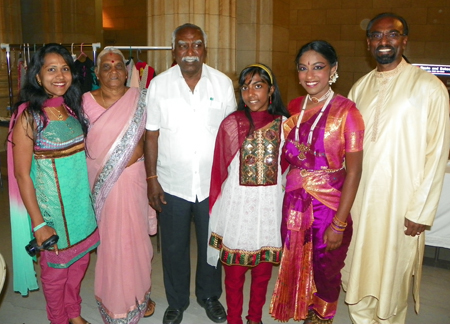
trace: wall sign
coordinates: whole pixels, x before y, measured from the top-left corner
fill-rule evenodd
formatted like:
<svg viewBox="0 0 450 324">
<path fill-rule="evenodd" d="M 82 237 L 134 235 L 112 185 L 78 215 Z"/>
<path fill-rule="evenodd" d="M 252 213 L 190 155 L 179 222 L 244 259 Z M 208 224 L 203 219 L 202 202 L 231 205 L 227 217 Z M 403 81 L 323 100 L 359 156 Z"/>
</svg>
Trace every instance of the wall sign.
<svg viewBox="0 0 450 324">
<path fill-rule="evenodd" d="M 412 64 L 419 67 L 424 70 L 433 74 L 436 75 L 450 76 L 450 65 L 445 65 L 427 64 Z"/>
</svg>

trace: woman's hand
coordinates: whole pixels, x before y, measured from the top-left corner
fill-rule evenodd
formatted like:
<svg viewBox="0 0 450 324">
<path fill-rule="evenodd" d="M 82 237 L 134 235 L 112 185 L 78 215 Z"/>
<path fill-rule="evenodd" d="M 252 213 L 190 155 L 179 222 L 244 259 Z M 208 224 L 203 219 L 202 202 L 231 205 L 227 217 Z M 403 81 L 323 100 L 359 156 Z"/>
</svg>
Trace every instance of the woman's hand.
<svg viewBox="0 0 450 324">
<path fill-rule="evenodd" d="M 51 236 L 56 235 L 56 231 L 51 227 L 47 225 L 44 226 L 36 231 L 35 231 L 34 235 L 36 239 L 38 246 L 42 246 L 43 242 L 50 238 Z M 56 243 L 53 247 L 54 248 L 57 255 L 58 255 L 58 248 Z"/>
<path fill-rule="evenodd" d="M 342 242 L 343 236 L 343 232 L 339 232 L 339 233 L 333 230 L 330 225 L 326 230 L 323 239 L 325 244 L 327 244 L 325 251 L 331 251 L 336 249 L 339 248 Z"/>
</svg>

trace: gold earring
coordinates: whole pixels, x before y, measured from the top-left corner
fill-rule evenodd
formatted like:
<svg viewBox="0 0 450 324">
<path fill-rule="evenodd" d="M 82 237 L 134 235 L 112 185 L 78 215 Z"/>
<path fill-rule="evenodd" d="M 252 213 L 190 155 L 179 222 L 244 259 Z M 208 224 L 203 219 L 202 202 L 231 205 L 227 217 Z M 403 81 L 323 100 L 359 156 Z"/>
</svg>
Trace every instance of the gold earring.
<svg viewBox="0 0 450 324">
<path fill-rule="evenodd" d="M 336 82 L 338 77 L 339 77 L 337 71 L 334 71 L 336 72 L 332 74 L 329 79 L 329 83 L 328 81 L 329 85 L 330 85 Z"/>
</svg>

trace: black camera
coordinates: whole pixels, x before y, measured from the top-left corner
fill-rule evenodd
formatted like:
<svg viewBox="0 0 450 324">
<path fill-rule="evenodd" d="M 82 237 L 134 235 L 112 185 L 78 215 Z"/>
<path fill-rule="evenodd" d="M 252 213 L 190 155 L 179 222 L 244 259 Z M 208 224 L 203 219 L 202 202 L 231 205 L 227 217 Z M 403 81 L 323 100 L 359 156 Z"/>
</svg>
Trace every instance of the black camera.
<svg viewBox="0 0 450 324">
<path fill-rule="evenodd" d="M 30 256 L 34 256 L 41 250 L 47 250 L 57 243 L 60 236 L 56 235 L 52 235 L 52 236 L 43 242 L 42 246 L 38 246 L 37 243 L 36 239 L 31 240 L 28 245 L 25 246 L 25 249 Z"/>
</svg>

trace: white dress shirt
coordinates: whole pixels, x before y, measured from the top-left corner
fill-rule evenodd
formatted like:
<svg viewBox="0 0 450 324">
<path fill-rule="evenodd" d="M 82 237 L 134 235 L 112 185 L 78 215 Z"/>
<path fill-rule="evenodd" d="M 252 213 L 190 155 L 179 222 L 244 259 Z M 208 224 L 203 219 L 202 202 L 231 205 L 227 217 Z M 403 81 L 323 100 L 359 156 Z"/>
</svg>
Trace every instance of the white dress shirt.
<svg viewBox="0 0 450 324">
<path fill-rule="evenodd" d="M 216 135 L 221 122 L 227 115 L 236 109 L 236 101 L 232 82 L 226 75 L 219 71 L 203 64 L 202 75 L 193 92 L 190 89 L 183 77 L 180 68 L 176 65 L 152 79 L 147 96 L 147 118 L 146 129 L 152 131 L 159 131 L 157 169 L 158 180 L 165 192 L 192 202 L 205 200 L 209 195 L 211 171 Z"/>
</svg>

